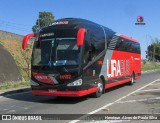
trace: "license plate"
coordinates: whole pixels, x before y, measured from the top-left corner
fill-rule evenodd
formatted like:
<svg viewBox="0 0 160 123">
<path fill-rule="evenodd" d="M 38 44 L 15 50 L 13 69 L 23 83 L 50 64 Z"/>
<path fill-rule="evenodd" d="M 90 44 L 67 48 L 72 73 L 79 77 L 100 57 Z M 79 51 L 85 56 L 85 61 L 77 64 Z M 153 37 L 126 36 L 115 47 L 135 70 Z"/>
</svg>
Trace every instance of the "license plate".
<svg viewBox="0 0 160 123">
<path fill-rule="evenodd" d="M 52 92 L 56 92 L 58 90 L 54 89 L 50 89 L 47 91 Z"/>
</svg>

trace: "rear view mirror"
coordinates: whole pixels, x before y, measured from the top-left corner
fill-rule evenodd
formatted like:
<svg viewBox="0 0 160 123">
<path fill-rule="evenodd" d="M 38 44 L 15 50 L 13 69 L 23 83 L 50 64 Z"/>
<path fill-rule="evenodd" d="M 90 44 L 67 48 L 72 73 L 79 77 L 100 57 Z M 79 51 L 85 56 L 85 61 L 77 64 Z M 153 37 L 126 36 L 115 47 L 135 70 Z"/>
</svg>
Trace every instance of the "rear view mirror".
<svg viewBox="0 0 160 123">
<path fill-rule="evenodd" d="M 29 38 L 34 37 L 34 33 L 30 33 L 32 34 L 26 34 L 28 35 L 24 36 L 22 44 L 22 48 L 25 50 L 27 46 Z"/>
<path fill-rule="evenodd" d="M 84 28 L 80 28 L 78 31 L 77 36 L 77 46 L 79 47 L 83 45 L 84 44 L 84 40 L 85 30 Z"/>
</svg>

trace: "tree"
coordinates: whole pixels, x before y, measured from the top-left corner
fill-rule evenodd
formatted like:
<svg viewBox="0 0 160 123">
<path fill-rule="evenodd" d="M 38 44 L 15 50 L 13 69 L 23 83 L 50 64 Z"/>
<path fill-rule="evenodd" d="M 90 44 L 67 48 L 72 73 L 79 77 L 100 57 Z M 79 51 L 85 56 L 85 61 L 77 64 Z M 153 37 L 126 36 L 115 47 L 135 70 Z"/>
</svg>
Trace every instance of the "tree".
<svg viewBox="0 0 160 123">
<path fill-rule="evenodd" d="M 148 47 L 148 59 L 152 61 L 156 61 L 159 60 L 160 62 L 160 39 L 156 38 L 151 40 L 152 42 Z"/>
<path fill-rule="evenodd" d="M 35 32 L 36 32 L 37 29 L 42 27 L 47 26 L 53 22 L 54 20 L 54 16 L 51 12 L 47 12 L 43 11 L 45 12 L 39 12 L 39 16 L 37 20 L 35 25 L 32 27 L 32 31 Z"/>
</svg>

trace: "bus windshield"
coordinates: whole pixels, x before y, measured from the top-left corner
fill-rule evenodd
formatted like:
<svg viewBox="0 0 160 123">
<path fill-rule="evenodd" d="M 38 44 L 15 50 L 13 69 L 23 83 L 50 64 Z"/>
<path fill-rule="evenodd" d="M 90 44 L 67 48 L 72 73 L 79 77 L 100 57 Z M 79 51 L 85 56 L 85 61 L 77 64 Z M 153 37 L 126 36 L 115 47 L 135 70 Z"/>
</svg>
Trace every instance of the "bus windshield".
<svg viewBox="0 0 160 123">
<path fill-rule="evenodd" d="M 51 39 L 44 39 L 40 41 L 35 41 L 33 49 L 32 58 L 32 66 L 55 66 L 72 65 L 78 65 L 79 60 L 79 49 L 76 44 L 76 38 L 55 38 Z"/>
</svg>

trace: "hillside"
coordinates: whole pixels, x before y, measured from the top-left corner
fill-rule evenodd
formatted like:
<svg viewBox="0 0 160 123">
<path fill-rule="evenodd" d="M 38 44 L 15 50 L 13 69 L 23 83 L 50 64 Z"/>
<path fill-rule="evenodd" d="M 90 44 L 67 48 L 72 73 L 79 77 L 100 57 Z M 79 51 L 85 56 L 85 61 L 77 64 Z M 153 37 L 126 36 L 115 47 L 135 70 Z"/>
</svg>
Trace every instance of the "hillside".
<svg viewBox="0 0 160 123">
<path fill-rule="evenodd" d="M 0 37 L 4 39 L 7 39 L 21 42 L 23 40 L 23 36 L 18 34 L 16 34 L 9 32 L 1 30 L 0 31 Z"/>
<path fill-rule="evenodd" d="M 7 32 L 3 31 L 0 31 L 0 44 L 4 46 L 10 53 L 13 57 L 18 67 L 18 69 L 24 79 L 27 80 L 30 74 L 30 69 L 29 71 L 30 66 L 31 56 L 31 49 L 32 49 L 31 45 L 28 47 L 26 51 L 23 51 L 21 47 L 22 46 L 22 42 L 23 36 Z"/>
</svg>

